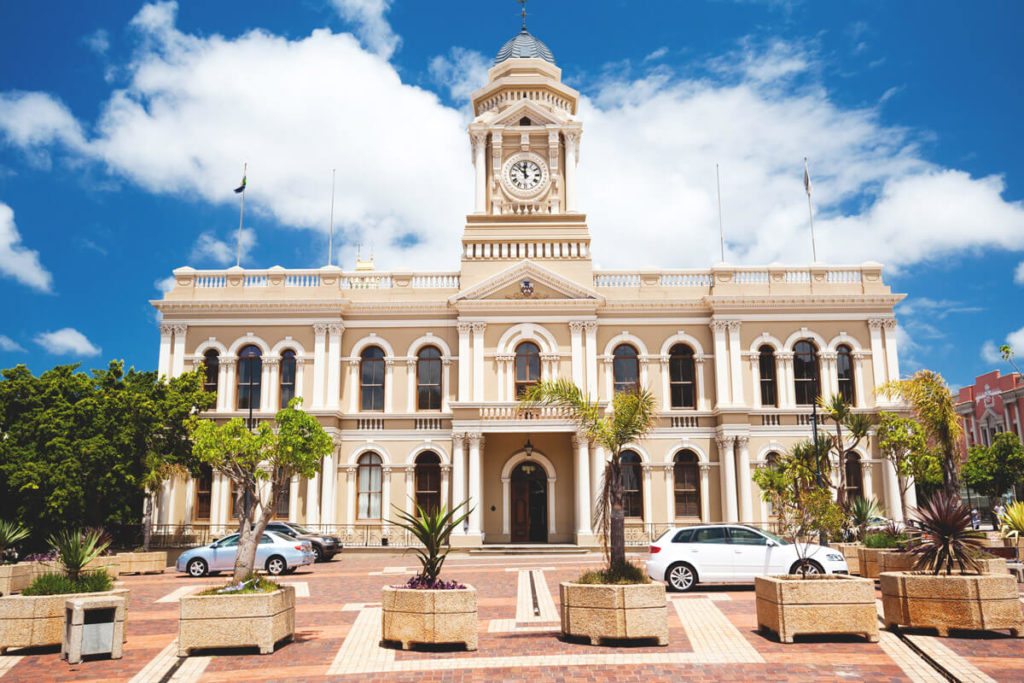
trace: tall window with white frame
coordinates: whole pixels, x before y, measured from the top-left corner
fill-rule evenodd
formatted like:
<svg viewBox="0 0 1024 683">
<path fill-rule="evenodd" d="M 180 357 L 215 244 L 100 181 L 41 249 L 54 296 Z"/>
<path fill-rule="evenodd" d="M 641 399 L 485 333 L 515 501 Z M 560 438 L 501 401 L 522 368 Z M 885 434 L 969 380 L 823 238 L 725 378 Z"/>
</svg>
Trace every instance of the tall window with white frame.
<svg viewBox="0 0 1024 683">
<path fill-rule="evenodd" d="M 759 347 L 759 366 L 761 405 L 767 407 L 774 407 L 778 406 L 778 397 L 776 377 L 776 361 L 774 348 L 766 344 Z"/>
<path fill-rule="evenodd" d="M 632 451 L 624 451 L 620 456 L 622 478 L 624 517 L 643 518 L 643 510 L 642 461 L 638 454 Z"/>
<path fill-rule="evenodd" d="M 292 350 L 286 350 L 281 354 L 280 371 L 280 408 L 285 408 L 296 395 L 296 353 Z"/>
<path fill-rule="evenodd" d="M 417 409 L 423 411 L 441 411 L 442 399 L 442 366 L 441 353 L 435 346 L 428 346 L 421 349 L 417 355 Z"/>
<path fill-rule="evenodd" d="M 671 404 L 671 408 L 696 408 L 695 378 L 695 363 L 693 350 L 686 344 L 676 344 L 670 350 L 669 365 Z"/>
<path fill-rule="evenodd" d="M 838 387 L 840 395 L 851 405 L 855 405 L 856 399 L 853 376 L 853 368 L 852 349 L 847 345 L 841 345 L 837 347 L 836 364 L 836 368 L 838 380 Z"/>
<path fill-rule="evenodd" d="M 635 391 L 639 388 L 639 358 L 637 350 L 630 344 L 620 344 L 613 350 L 613 376 L 615 393 Z"/>
<path fill-rule="evenodd" d="M 358 486 L 357 501 L 357 519 L 364 520 L 381 519 L 382 478 L 382 459 L 375 453 L 367 453 L 360 456 L 357 468 L 357 482 Z"/>
<path fill-rule="evenodd" d="M 261 350 L 253 345 L 244 347 L 239 354 L 238 367 L 237 410 L 258 410 L 260 406 L 262 373 L 262 358 Z"/>
<path fill-rule="evenodd" d="M 541 378 L 541 363 L 539 346 L 532 342 L 523 342 L 516 347 L 515 354 L 515 395 L 517 399 L 523 396 L 530 387 L 538 383 Z"/>
<path fill-rule="evenodd" d="M 361 400 L 360 405 L 362 411 L 383 411 L 385 396 L 385 353 L 380 347 L 372 346 L 362 351 L 360 366 L 360 394 Z"/>
<path fill-rule="evenodd" d="M 795 397 L 797 405 L 812 405 L 820 394 L 820 372 L 818 348 L 813 342 L 806 340 L 800 340 L 794 346 L 794 356 L 793 360 Z"/>
<path fill-rule="evenodd" d="M 674 478 L 675 514 L 676 518 L 695 517 L 700 517 L 699 461 L 698 455 L 689 450 L 678 452 L 674 458 Z"/>
<path fill-rule="evenodd" d="M 203 390 L 208 393 L 212 393 L 216 394 L 218 391 L 219 367 L 219 352 L 215 349 L 210 349 L 205 352 L 203 360 L 204 377 Z"/>
<path fill-rule="evenodd" d="M 854 453 L 848 453 L 846 457 L 845 470 L 846 468 L 846 492 L 847 500 L 853 500 L 864 496 L 863 476 L 860 456 Z"/>
<path fill-rule="evenodd" d="M 441 475 L 440 460 L 436 453 L 430 452 L 424 452 L 417 456 L 415 466 L 415 498 L 418 508 L 430 513 L 436 512 L 440 508 L 441 500 Z"/>
</svg>

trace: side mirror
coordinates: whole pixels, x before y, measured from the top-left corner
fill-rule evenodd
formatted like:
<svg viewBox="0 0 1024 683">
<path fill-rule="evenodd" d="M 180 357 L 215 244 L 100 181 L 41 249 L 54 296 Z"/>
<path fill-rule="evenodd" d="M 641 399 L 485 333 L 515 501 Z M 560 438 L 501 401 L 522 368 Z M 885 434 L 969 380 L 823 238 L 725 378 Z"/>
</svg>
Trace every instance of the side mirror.
<svg viewBox="0 0 1024 683">
<path fill-rule="evenodd" d="M 778 544 L 774 541 L 769 539 L 767 542 L 767 546 L 770 547 L 776 547 L 777 545 Z"/>
</svg>

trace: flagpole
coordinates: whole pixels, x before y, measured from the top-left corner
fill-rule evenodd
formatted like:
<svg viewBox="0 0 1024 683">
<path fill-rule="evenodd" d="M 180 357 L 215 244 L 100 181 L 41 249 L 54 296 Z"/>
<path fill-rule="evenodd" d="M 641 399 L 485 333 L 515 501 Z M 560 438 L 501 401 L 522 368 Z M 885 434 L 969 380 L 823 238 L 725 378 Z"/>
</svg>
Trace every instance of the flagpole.
<svg viewBox="0 0 1024 683">
<path fill-rule="evenodd" d="M 724 233 L 722 217 L 722 210 L 720 184 L 719 168 L 719 164 L 716 162 L 716 180 L 718 204 L 720 234 L 721 256 L 721 262 L 725 263 L 724 237 Z"/>
<path fill-rule="evenodd" d="M 236 266 L 240 266 L 241 245 L 244 210 L 245 188 L 245 181 L 247 173 L 247 162 L 245 162 L 243 168 L 243 184 L 241 194 L 241 199 L 240 218 L 237 239 L 237 251 Z"/>
<path fill-rule="evenodd" d="M 808 160 L 806 156 L 804 159 L 805 165 L 805 187 L 807 195 L 809 216 L 811 237 L 812 239 L 812 250 L 813 262 L 817 264 L 816 249 L 816 244 L 814 228 L 812 203 L 811 200 L 811 186 L 808 169 Z"/>
<path fill-rule="evenodd" d="M 330 222 L 329 245 L 328 266 L 332 265 L 333 251 L 333 225 L 334 215 L 335 193 L 335 181 L 336 169 L 332 169 L 332 196 L 331 205 Z"/>
</svg>

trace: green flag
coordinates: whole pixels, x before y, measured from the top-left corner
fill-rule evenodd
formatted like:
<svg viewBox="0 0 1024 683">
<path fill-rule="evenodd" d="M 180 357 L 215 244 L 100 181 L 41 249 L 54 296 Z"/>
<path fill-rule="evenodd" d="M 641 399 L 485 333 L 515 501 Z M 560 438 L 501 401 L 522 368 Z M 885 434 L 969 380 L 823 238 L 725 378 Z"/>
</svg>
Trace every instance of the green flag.
<svg viewBox="0 0 1024 683">
<path fill-rule="evenodd" d="M 241 183 L 236 189 L 235 187 L 234 193 L 243 193 L 246 188 L 246 177 L 244 174 Z"/>
</svg>

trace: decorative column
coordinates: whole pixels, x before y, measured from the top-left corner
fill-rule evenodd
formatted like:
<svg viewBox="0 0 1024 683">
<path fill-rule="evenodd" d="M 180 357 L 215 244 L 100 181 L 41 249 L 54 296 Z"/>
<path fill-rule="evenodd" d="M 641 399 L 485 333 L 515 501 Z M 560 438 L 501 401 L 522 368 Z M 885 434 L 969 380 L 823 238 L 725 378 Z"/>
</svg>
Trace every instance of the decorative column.
<svg viewBox="0 0 1024 683">
<path fill-rule="evenodd" d="M 870 339 L 874 388 L 877 389 L 886 383 L 886 369 L 884 363 L 884 351 L 882 337 L 882 330 L 884 323 L 884 319 L 869 319 L 868 324 L 870 332 Z M 877 404 L 890 404 L 893 402 L 886 396 L 882 394 L 875 399 Z"/>
<path fill-rule="evenodd" d="M 358 496 L 357 485 L 358 469 L 356 465 L 348 465 L 345 469 L 347 477 L 347 496 L 346 509 L 348 512 L 346 522 L 350 525 L 358 518 Z"/>
<path fill-rule="evenodd" d="M 884 329 L 885 347 L 888 377 L 891 382 L 900 379 L 898 356 L 896 335 L 897 323 L 896 319 L 885 319 L 883 325 Z"/>
<path fill-rule="evenodd" d="M 223 389 L 224 397 L 223 411 L 232 412 L 237 409 L 237 401 L 236 397 L 237 387 L 236 377 L 237 357 L 229 356 L 220 359 L 220 364 L 225 370 L 225 381 Z"/>
<path fill-rule="evenodd" d="M 263 359 L 264 374 L 266 381 L 264 385 L 264 389 L 261 393 L 261 409 L 265 412 L 276 412 L 280 406 L 280 383 L 279 379 L 280 361 L 280 357 L 276 356 L 268 356 Z"/>
<path fill-rule="evenodd" d="M 883 477 L 884 499 L 889 518 L 896 521 L 902 522 L 903 520 L 898 488 L 898 478 L 894 467 L 891 462 L 886 462 L 883 468 L 884 475 Z"/>
<path fill-rule="evenodd" d="M 192 523 L 194 514 L 195 490 L 195 481 L 193 477 L 189 475 L 185 475 L 187 478 L 185 498 L 185 514 L 184 521 L 185 525 L 190 527 Z"/>
<path fill-rule="evenodd" d="M 304 367 L 308 364 L 312 364 L 313 360 L 311 357 L 305 356 L 298 356 L 296 360 L 295 391 L 295 396 L 305 398 L 305 387 L 304 382 L 305 372 Z"/>
<path fill-rule="evenodd" d="M 837 353 L 830 351 L 823 351 L 819 354 L 822 368 L 821 377 L 821 387 L 822 395 L 827 398 L 830 395 L 837 395 L 839 392 L 838 385 L 837 366 Z"/>
<path fill-rule="evenodd" d="M 578 433 L 572 435 L 572 441 L 574 448 L 576 495 L 577 516 L 577 535 L 592 535 L 591 510 L 590 475 L 590 464 L 589 441 L 585 435 Z"/>
<path fill-rule="evenodd" d="M 299 476 L 296 474 L 291 477 L 289 484 L 289 506 L 288 519 L 291 521 L 298 521 L 299 505 Z"/>
<path fill-rule="evenodd" d="M 458 401 L 463 402 L 470 401 L 471 359 L 470 333 L 472 329 L 472 323 L 466 322 L 457 322 L 457 328 L 459 336 L 458 349 L 458 376 L 459 382 L 458 397 Z"/>
<path fill-rule="evenodd" d="M 585 325 L 585 321 L 569 321 L 571 344 L 571 363 L 572 381 L 578 387 L 584 387 L 584 368 L 583 345 L 583 330 Z"/>
<path fill-rule="evenodd" d="M 740 333 L 741 321 L 729 320 L 728 324 L 730 370 L 732 398 L 732 405 L 745 405 L 742 381 L 742 371 L 741 358 L 742 350 L 740 346 Z"/>
<path fill-rule="evenodd" d="M 700 475 L 700 490 L 701 512 L 701 520 L 704 524 L 710 522 L 709 477 L 709 473 L 711 468 L 711 464 L 706 462 L 699 463 Z"/>
<path fill-rule="evenodd" d="M 749 452 L 749 436 L 736 436 L 736 444 L 738 450 L 736 484 L 739 489 L 739 500 L 738 513 L 740 522 L 749 523 L 753 521 L 753 512 L 751 482 L 752 483 Z"/>
<path fill-rule="evenodd" d="M 354 414 L 358 413 L 360 408 L 360 380 L 359 376 L 360 362 L 360 358 L 355 357 L 348 359 L 349 367 L 349 379 L 348 384 L 350 396 L 350 404 L 349 413 Z"/>
<path fill-rule="evenodd" d="M 464 448 L 465 434 L 460 432 L 452 432 L 452 510 L 466 500 L 465 461 Z M 466 523 L 460 525 L 452 532 L 456 535 L 465 535 Z"/>
<path fill-rule="evenodd" d="M 777 393 L 781 407 L 786 408 L 795 408 L 795 391 L 793 379 L 793 360 L 794 356 L 793 352 L 786 351 L 776 353 L 778 375 L 777 384 Z"/>
<path fill-rule="evenodd" d="M 728 378 L 728 363 L 726 335 L 728 327 L 728 322 L 723 320 L 713 320 L 709 325 L 713 331 L 715 380 L 716 388 L 716 408 L 731 405 Z"/>
<path fill-rule="evenodd" d="M 404 508 L 407 513 L 411 515 L 415 514 L 415 464 L 410 464 L 401 469 L 404 473 L 405 485 L 405 497 Z"/>
<path fill-rule="evenodd" d="M 762 404 L 760 386 L 760 379 L 759 354 L 754 352 L 748 352 L 748 359 L 751 378 L 752 398 L 751 402 L 754 409 L 759 409 L 763 407 Z"/>
<path fill-rule="evenodd" d="M 221 412 L 228 410 L 227 401 L 228 373 L 226 361 L 227 356 L 218 358 L 218 375 L 217 396 L 216 411 Z"/>
<path fill-rule="evenodd" d="M 388 465 L 384 465 L 382 469 L 381 513 L 381 522 L 388 521 L 391 508 L 391 485 L 392 467 Z"/>
<path fill-rule="evenodd" d="M 184 364 L 186 335 L 188 326 L 184 324 L 173 324 L 173 331 L 174 335 L 173 352 L 171 367 L 171 376 L 176 377 L 182 374 L 184 370 Z"/>
<path fill-rule="evenodd" d="M 327 381 L 325 405 L 327 409 L 337 411 L 339 407 L 340 395 L 341 348 L 344 326 L 339 323 L 332 323 L 328 325 L 329 341 L 327 352 Z"/>
<path fill-rule="evenodd" d="M 320 524 L 320 475 L 317 471 L 313 476 L 307 479 L 306 498 L 306 524 L 313 526 Z"/>
<path fill-rule="evenodd" d="M 649 381 L 649 374 L 648 370 L 649 362 L 649 356 L 645 355 L 639 356 L 640 378 L 639 377 L 641 386 L 646 387 L 650 386 Z"/>
<path fill-rule="evenodd" d="M 651 471 L 654 466 L 649 463 L 643 463 L 641 468 L 643 479 L 642 483 L 643 503 L 643 522 L 648 523 L 653 522 L 652 509 L 652 494 Z"/>
<path fill-rule="evenodd" d="M 220 483 L 222 475 L 218 472 L 213 472 L 211 483 L 211 504 L 209 524 L 211 533 L 215 533 L 221 523 L 222 516 L 223 502 L 222 493 Z"/>
<path fill-rule="evenodd" d="M 510 480 L 509 476 L 501 476 L 502 490 L 502 535 L 510 537 L 511 497 Z"/>
<path fill-rule="evenodd" d="M 442 359 L 442 403 L 441 408 L 442 412 L 448 412 L 450 408 L 451 380 L 451 369 L 452 361 L 450 357 L 444 356 Z"/>
<path fill-rule="evenodd" d="M 475 173 L 475 213 L 486 213 L 487 207 L 486 195 L 487 191 L 486 174 L 486 154 L 487 132 L 473 132 L 472 139 Z"/>
<path fill-rule="evenodd" d="M 417 378 L 416 374 L 419 360 L 415 357 L 410 357 L 405 360 L 407 376 L 407 412 L 412 413 L 417 410 Z M 442 383 L 442 396 L 444 396 L 444 390 L 448 384 Z"/>
<path fill-rule="evenodd" d="M 514 364 L 515 358 L 515 354 L 496 354 L 495 361 L 497 366 L 498 388 L 498 400 L 502 402 L 515 401 L 514 393 L 515 371 Z"/>
<path fill-rule="evenodd" d="M 595 319 L 584 323 L 585 339 L 585 359 L 586 391 L 592 400 L 597 400 L 599 396 L 597 362 L 597 344 L 596 335 L 598 323 Z"/>
<path fill-rule="evenodd" d="M 591 482 L 591 491 L 592 495 L 591 508 L 593 510 L 601 494 L 602 480 L 606 465 L 607 457 L 604 447 L 596 443 L 591 451 L 591 466 L 590 470 Z"/>
<path fill-rule="evenodd" d="M 556 522 L 555 518 L 556 508 L 556 498 L 555 494 L 557 478 L 550 475 L 547 479 L 547 492 L 548 490 L 547 501 L 548 530 L 549 540 L 556 532 Z"/>
<path fill-rule="evenodd" d="M 173 326 L 165 323 L 159 325 L 160 337 L 160 341 L 158 365 L 158 375 L 169 378 L 171 375 L 171 353 Z"/>
<path fill-rule="evenodd" d="M 484 438 L 480 433 L 468 433 L 469 449 L 468 476 L 468 499 L 472 508 L 469 519 L 469 534 L 478 536 L 482 534 L 481 515 L 482 509 L 480 497 L 481 479 L 481 461 Z"/>
<path fill-rule="evenodd" d="M 481 403 L 484 399 L 484 334 L 487 324 L 483 322 L 472 322 L 473 336 L 473 400 Z"/>
<path fill-rule="evenodd" d="M 719 455 L 722 498 L 722 521 L 730 523 L 738 523 L 737 490 L 735 471 L 734 436 L 717 436 L 716 440 Z"/>
<path fill-rule="evenodd" d="M 441 505 L 446 509 L 451 509 L 450 506 L 449 487 L 452 467 L 448 464 L 441 464 Z"/>
<path fill-rule="evenodd" d="M 671 462 L 662 466 L 664 476 L 666 499 L 666 522 L 672 524 L 676 518 L 675 503 L 674 478 L 674 466 Z"/>
<path fill-rule="evenodd" d="M 605 391 L 603 396 L 610 402 L 614 395 L 614 387 L 613 358 L 607 357 L 603 359 L 605 382 Z"/>
<path fill-rule="evenodd" d="M 393 408 L 394 384 L 393 380 L 395 359 L 390 356 L 384 359 L 385 365 L 384 392 L 384 412 L 389 414 L 393 412 Z"/>
<path fill-rule="evenodd" d="M 315 323 L 313 327 L 314 333 L 314 345 L 313 392 L 312 405 L 313 409 L 324 409 L 325 386 L 327 369 L 326 364 L 326 335 L 329 325 L 325 323 Z"/>
<path fill-rule="evenodd" d="M 669 364 L 669 358 L 665 356 L 659 356 L 659 367 L 661 382 L 662 403 L 663 409 L 667 411 L 672 409 L 670 390 L 670 384 L 669 377 L 670 373 Z"/>
<path fill-rule="evenodd" d="M 578 145 L 580 132 L 567 132 L 564 134 L 566 150 L 565 172 L 566 188 L 565 192 L 566 210 L 567 213 L 576 212 L 576 168 L 579 157 L 579 152 Z"/>
<path fill-rule="evenodd" d="M 341 442 L 340 435 L 335 435 L 333 439 L 334 451 L 324 457 L 323 464 L 322 504 L 321 515 L 321 524 L 337 524 L 337 498 L 336 494 L 337 478 L 337 464 L 340 458 L 340 452 Z"/>
<path fill-rule="evenodd" d="M 705 381 L 704 368 L 706 357 L 704 354 L 696 354 L 695 359 L 696 385 L 697 395 L 697 408 L 703 411 L 710 410 L 710 401 L 705 388 Z"/>
<path fill-rule="evenodd" d="M 874 497 L 873 488 L 873 484 L 871 476 L 872 472 L 872 465 L 871 461 L 865 459 L 860 461 L 863 496 L 866 500 L 870 500 Z M 887 460 L 883 459 L 882 464 L 883 468 L 887 464 Z"/>
<path fill-rule="evenodd" d="M 868 407 L 867 397 L 864 392 L 863 375 L 863 361 L 865 357 L 865 353 L 861 351 L 856 351 L 852 352 L 852 356 L 855 396 L 854 407 Z"/>
</svg>

